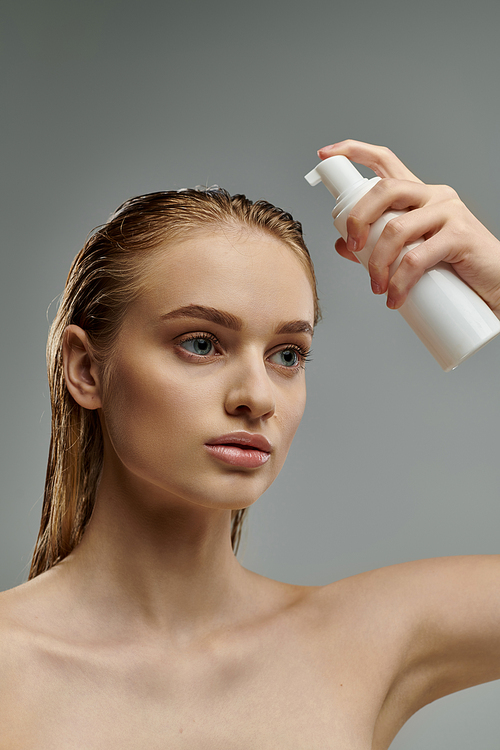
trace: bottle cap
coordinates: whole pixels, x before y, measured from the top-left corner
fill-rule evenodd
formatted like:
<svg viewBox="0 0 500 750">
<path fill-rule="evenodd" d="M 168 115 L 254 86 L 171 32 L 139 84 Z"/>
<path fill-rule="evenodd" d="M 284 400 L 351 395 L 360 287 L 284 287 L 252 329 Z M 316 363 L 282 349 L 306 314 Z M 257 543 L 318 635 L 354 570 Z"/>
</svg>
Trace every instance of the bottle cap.
<svg viewBox="0 0 500 750">
<path fill-rule="evenodd" d="M 321 180 L 336 199 L 343 193 L 361 182 L 366 180 L 354 166 L 348 158 L 342 155 L 337 155 L 328 158 L 321 162 L 304 177 L 312 185 L 317 185 Z"/>
</svg>

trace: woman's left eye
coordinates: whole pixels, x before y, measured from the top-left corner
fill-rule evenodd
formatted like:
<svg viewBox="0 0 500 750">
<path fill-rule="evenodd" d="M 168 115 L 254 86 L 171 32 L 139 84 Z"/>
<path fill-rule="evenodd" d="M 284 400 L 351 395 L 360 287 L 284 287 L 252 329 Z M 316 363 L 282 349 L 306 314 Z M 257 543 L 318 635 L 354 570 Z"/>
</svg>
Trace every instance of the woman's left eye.
<svg viewBox="0 0 500 750">
<path fill-rule="evenodd" d="M 273 354 L 269 359 L 275 364 L 289 368 L 293 368 L 301 365 L 306 356 L 300 351 L 292 348 L 288 348 L 279 351 Z"/>
<path fill-rule="evenodd" d="M 180 343 L 180 346 L 190 353 L 200 356 L 206 356 L 214 353 L 214 344 L 211 339 L 204 337 L 193 337 L 195 338 L 187 339 Z"/>
</svg>

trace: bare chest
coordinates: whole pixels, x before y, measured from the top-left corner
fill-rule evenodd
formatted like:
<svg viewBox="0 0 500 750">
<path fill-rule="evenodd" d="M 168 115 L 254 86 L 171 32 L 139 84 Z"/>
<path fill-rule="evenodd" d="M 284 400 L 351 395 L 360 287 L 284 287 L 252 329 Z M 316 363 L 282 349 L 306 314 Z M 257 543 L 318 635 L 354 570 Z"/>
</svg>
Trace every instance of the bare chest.
<svg viewBox="0 0 500 750">
<path fill-rule="evenodd" d="M 226 649 L 207 649 L 184 655 L 137 646 L 88 654 L 46 653 L 32 660 L 29 674 L 23 682 L 7 716 L 0 716 L 3 726 L 10 726 L 9 744 L 0 744 L 0 750 L 18 746 L 26 750 L 49 746 L 55 750 L 102 750 L 117 746 L 124 750 L 199 748 L 206 750 L 295 750 L 369 750 L 380 698 L 375 666 L 371 676 L 369 663 L 357 668 L 358 659 L 350 659 L 315 639 L 309 642 L 287 631 L 281 639 L 254 639 L 235 645 L 229 641 Z"/>
</svg>

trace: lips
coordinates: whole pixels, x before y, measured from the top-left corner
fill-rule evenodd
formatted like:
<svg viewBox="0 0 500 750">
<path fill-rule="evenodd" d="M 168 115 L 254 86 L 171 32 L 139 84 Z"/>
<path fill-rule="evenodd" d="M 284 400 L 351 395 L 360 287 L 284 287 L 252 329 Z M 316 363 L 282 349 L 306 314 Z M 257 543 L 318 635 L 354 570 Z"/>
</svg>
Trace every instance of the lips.
<svg viewBox="0 0 500 750">
<path fill-rule="evenodd" d="M 268 439 L 262 435 L 244 432 L 233 432 L 210 440 L 205 444 L 208 451 L 213 457 L 227 464 L 234 466 L 245 468 L 256 468 L 267 462 L 270 457 L 272 446 Z"/>
<path fill-rule="evenodd" d="M 216 438 L 207 442 L 207 445 L 232 445 L 243 446 L 247 448 L 254 449 L 270 453 L 272 448 L 271 444 L 267 438 L 260 434 L 255 434 L 244 432 L 234 432 Z"/>
</svg>

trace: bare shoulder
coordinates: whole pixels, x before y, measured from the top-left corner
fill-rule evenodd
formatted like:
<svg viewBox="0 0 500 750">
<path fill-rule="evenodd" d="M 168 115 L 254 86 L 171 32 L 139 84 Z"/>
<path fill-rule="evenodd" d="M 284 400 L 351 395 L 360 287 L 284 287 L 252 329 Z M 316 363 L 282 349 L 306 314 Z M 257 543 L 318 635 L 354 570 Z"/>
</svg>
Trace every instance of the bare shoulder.
<svg viewBox="0 0 500 750">
<path fill-rule="evenodd" d="M 31 747 L 30 741 L 36 725 L 36 717 L 48 708 L 45 693 L 50 686 L 61 647 L 58 645 L 61 617 L 64 602 L 58 594 L 59 584 L 58 576 L 49 571 L 17 587 L 0 593 L 0 725 L 2 729 L 0 736 L 0 749 L 18 747 Z"/>
<path fill-rule="evenodd" d="M 30 584 L 23 584 L 15 588 L 0 592 L 0 654 L 2 658 L 2 665 L 7 654 L 12 654 L 13 650 L 26 634 L 33 619 L 30 615 Z M 34 615 L 33 610 L 31 614 Z"/>
<path fill-rule="evenodd" d="M 21 679 L 21 675 L 27 674 L 27 667 L 33 667 L 36 662 L 36 654 L 44 650 L 44 644 L 53 634 L 53 623 L 57 622 L 60 614 L 57 599 L 54 595 L 54 577 L 48 573 L 40 576 L 17 587 L 0 593 L 0 691 L 4 690 L 6 685 Z"/>
<path fill-rule="evenodd" d="M 15 588 L 0 592 L 0 688 L 4 686 L 5 681 L 9 676 L 12 667 L 15 671 L 19 659 L 25 657 L 33 647 L 38 622 L 40 622 L 43 609 L 40 605 L 40 586 L 34 582 L 27 582 Z"/>
<path fill-rule="evenodd" d="M 467 679 L 459 680 L 453 677 L 442 689 L 446 692 L 500 677 L 500 555 L 476 555 L 426 559 L 388 566 L 347 578 L 323 587 L 313 595 L 332 632 L 343 628 L 350 633 L 350 639 L 370 643 L 374 653 L 380 652 L 396 678 L 409 669 L 418 669 L 424 665 L 448 663 L 448 677 L 452 666 L 458 675 L 468 655 L 475 666 L 468 665 Z"/>
<path fill-rule="evenodd" d="M 0 629 L 9 629 L 13 628 L 18 631 L 22 631 L 25 627 L 29 629 L 34 626 L 36 620 L 38 620 L 46 602 L 51 589 L 48 585 L 52 575 L 45 573 L 16 587 L 0 592 Z"/>
<path fill-rule="evenodd" d="M 24 705 L 23 696 L 27 682 L 32 676 L 29 671 L 34 668 L 33 655 L 33 640 L 32 636 L 33 622 L 30 618 L 27 597 L 30 588 L 24 585 L 0 593 L 0 726 L 2 726 L 2 737 L 0 743 L 0 748 L 15 747 L 18 740 L 17 732 L 22 720 Z"/>
<path fill-rule="evenodd" d="M 329 623 L 332 637 L 338 627 L 348 634 L 348 647 L 352 654 L 362 654 L 367 664 L 375 660 L 385 684 L 384 696 L 376 726 L 375 736 L 382 746 L 409 717 L 424 705 L 450 693 L 500 677 L 500 555 L 478 555 L 428 559 L 390 566 L 351 577 L 324 587 L 314 595 L 320 601 L 323 614 Z"/>
</svg>

